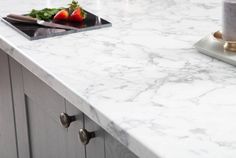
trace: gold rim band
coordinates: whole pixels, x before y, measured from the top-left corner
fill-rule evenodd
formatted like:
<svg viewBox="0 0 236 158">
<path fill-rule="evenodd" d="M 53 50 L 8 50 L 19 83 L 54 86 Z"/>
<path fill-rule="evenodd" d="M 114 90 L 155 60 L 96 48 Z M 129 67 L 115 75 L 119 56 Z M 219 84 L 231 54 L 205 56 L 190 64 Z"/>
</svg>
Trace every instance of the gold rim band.
<svg viewBox="0 0 236 158">
<path fill-rule="evenodd" d="M 224 45 L 224 49 L 228 51 L 231 51 L 236 52 L 236 41 L 226 41 Z"/>
<path fill-rule="evenodd" d="M 236 52 L 236 41 L 224 41 L 223 38 L 222 33 L 219 31 L 218 31 L 213 34 L 214 38 L 220 42 L 223 42 L 224 44 L 224 49 L 228 51 L 235 52 Z"/>
</svg>

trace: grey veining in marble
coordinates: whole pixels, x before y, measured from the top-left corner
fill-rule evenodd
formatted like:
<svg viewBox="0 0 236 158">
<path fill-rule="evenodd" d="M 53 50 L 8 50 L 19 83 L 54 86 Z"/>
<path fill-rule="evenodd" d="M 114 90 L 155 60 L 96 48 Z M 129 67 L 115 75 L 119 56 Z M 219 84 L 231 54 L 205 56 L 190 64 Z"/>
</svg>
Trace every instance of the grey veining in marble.
<svg viewBox="0 0 236 158">
<path fill-rule="evenodd" d="M 209 33 L 221 28 L 221 0 L 94 0 L 80 0 L 81 5 L 86 9 L 105 18 L 113 23 L 113 28 L 92 31 L 35 41 L 29 41 L 0 21 L 0 47 L 19 62 L 40 78 L 95 121 L 141 158 L 236 158 L 236 128 L 235 124 L 236 116 L 236 68 L 198 53 L 193 47 L 194 43 Z M 19 0 L 1 0 L 0 5 L 2 9 L 0 14 L 3 16 L 11 12 L 20 13 L 25 13 L 33 7 L 40 8 L 45 7 L 48 1 Z M 53 0 L 49 5 L 58 6 L 67 4 L 69 0 Z M 8 7 L 9 3 L 18 3 L 15 7 Z"/>
</svg>

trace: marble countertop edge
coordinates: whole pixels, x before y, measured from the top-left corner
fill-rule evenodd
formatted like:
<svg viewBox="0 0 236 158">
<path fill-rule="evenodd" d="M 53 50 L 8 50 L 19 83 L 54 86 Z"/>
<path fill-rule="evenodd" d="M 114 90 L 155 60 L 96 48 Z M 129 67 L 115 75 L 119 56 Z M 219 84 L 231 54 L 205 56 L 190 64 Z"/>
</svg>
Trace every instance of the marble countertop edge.
<svg viewBox="0 0 236 158">
<path fill-rule="evenodd" d="M 24 55 L 24 53 L 15 47 L 13 43 L 10 42 L 6 39 L 0 35 L 0 48 L 11 57 L 35 75 L 41 80 L 54 90 L 68 101 L 74 105 L 80 110 L 84 113 L 100 126 L 104 129 L 121 143 L 136 154 L 137 155 L 141 157 L 145 157 L 148 155 L 149 158 L 159 158 L 155 152 L 153 151 L 140 141 L 127 132 L 125 129 L 123 129 L 117 124 L 113 121 L 108 118 L 104 113 L 98 110 L 84 99 L 83 99 L 82 95 L 78 94 L 71 89 L 62 82 L 55 77 L 57 76 L 53 76 L 52 73 L 48 72 L 42 67 L 37 64 L 37 61 L 32 61 L 29 57 Z M 129 138 L 129 142 L 135 142 L 135 144 L 128 144 L 121 140 L 125 139 L 118 136 L 120 135 L 116 132 L 118 131 L 122 131 L 126 135 L 128 140 Z M 108 124 L 112 124 L 112 128 L 108 128 Z"/>
</svg>

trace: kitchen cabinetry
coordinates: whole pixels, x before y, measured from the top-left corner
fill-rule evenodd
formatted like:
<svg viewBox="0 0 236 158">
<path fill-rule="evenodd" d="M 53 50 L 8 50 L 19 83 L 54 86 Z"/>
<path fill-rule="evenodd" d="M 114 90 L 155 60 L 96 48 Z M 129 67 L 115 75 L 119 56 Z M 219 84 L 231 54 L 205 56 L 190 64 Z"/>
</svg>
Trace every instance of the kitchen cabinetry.
<svg viewBox="0 0 236 158">
<path fill-rule="evenodd" d="M 0 112 L 1 120 L 11 122 L 10 126 L 6 127 L 6 123 L 2 125 L 9 131 L 8 135 L 12 135 L 12 140 L 9 144 L 9 148 L 13 151 L 16 150 L 8 157 L 11 158 L 17 157 L 17 150 L 18 152 L 18 158 L 70 158 L 136 158 L 136 156 L 117 141 L 109 134 L 73 105 L 43 82 L 37 77 L 14 60 L 1 53 L 0 60 L 1 67 L 6 69 L 0 69 L 1 77 L 0 87 L 4 90 L 4 95 L 7 95 L 6 99 L 0 99 L 1 103 L 1 109 L 8 108 L 7 114 Z M 0 149 L 4 151 L 5 147 L 1 144 Z M 2 134 L 7 133 L 1 128 Z M 5 156 L 0 152 L 0 158 Z M 3 108 L 2 105 L 5 100 L 4 106 Z M 0 94 L 2 98 L 3 94 Z"/>
<path fill-rule="evenodd" d="M 3 158 L 12 158 L 17 157 L 16 141 L 15 132 L 14 112 L 12 98 L 11 88 L 10 77 L 9 72 L 10 74 L 9 68 L 9 64 L 8 60 L 9 60 L 8 56 L 5 54 L 0 50 L 0 157 Z"/>
<path fill-rule="evenodd" d="M 76 131 L 75 130 L 83 127 L 82 113 L 78 110 L 74 110 L 74 114 L 79 117 L 75 123 L 71 124 L 70 131 L 67 129 L 62 127 L 59 118 L 59 114 L 63 112 L 67 113 L 66 109 L 72 109 L 71 104 L 67 104 L 64 98 L 51 89 L 26 69 L 23 69 L 23 80 L 25 100 L 26 104 L 28 125 L 29 133 L 31 157 L 36 158 L 49 158 L 47 157 L 56 158 L 63 158 L 67 157 L 80 158 L 84 158 L 85 153 L 84 146 L 80 143 L 78 143 L 78 137 L 75 136 Z M 71 144 L 74 144 L 74 150 L 71 150 Z"/>
<path fill-rule="evenodd" d="M 113 138 L 110 134 L 106 133 L 105 134 L 105 146 L 106 154 L 106 158 L 139 158 L 131 152 L 121 144 Z"/>
</svg>

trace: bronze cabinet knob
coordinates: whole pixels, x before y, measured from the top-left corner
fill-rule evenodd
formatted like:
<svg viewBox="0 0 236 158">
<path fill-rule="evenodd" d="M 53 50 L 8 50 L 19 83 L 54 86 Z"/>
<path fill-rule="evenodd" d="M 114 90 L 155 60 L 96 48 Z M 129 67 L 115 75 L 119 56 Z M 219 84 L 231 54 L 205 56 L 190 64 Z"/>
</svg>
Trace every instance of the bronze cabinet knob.
<svg viewBox="0 0 236 158">
<path fill-rule="evenodd" d="M 95 132 L 89 132 L 85 129 L 80 129 L 79 131 L 79 135 L 81 142 L 85 145 L 87 145 L 91 139 L 95 137 Z"/>
<path fill-rule="evenodd" d="M 60 116 L 60 121 L 64 128 L 68 128 L 72 122 L 76 121 L 76 116 L 69 116 L 69 115 L 65 113 L 61 113 Z"/>
</svg>

